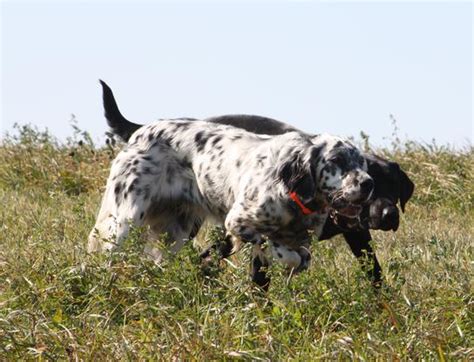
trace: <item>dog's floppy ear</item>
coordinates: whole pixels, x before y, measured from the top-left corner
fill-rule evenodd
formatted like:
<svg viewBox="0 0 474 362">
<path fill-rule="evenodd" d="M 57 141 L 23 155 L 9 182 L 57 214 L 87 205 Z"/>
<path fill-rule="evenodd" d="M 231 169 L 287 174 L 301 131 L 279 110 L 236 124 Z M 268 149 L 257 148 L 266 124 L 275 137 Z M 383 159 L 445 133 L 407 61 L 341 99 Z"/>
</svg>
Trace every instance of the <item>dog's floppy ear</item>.
<svg viewBox="0 0 474 362">
<path fill-rule="evenodd" d="M 302 201 L 309 201 L 313 199 L 316 191 L 316 187 L 311 170 L 311 166 L 309 165 L 305 166 L 299 156 L 295 155 L 293 158 L 282 164 L 278 171 L 278 176 L 283 182 L 290 192 L 296 192 Z"/>
<path fill-rule="evenodd" d="M 399 174 L 400 196 L 400 204 L 402 212 L 405 212 L 405 205 L 409 199 L 410 199 L 413 194 L 414 190 L 414 184 L 403 170 L 399 169 Z"/>
</svg>

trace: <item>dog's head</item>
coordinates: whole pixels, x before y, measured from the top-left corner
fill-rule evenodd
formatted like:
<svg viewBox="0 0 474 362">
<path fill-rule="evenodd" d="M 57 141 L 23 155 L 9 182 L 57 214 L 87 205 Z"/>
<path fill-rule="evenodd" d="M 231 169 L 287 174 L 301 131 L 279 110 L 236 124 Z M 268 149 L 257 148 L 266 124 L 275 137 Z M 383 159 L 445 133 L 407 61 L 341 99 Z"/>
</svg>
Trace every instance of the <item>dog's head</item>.
<svg viewBox="0 0 474 362">
<path fill-rule="evenodd" d="M 397 231 L 399 224 L 399 210 L 396 203 L 400 203 L 400 208 L 404 213 L 406 204 L 413 194 L 414 190 L 414 184 L 396 162 L 392 162 L 375 155 L 366 154 L 365 157 L 367 161 L 369 173 L 375 181 L 375 187 L 372 200 L 364 211 L 368 226 L 372 229 L 390 230 Z"/>
<path fill-rule="evenodd" d="M 374 183 L 367 171 L 367 164 L 360 152 L 351 142 L 338 137 L 323 135 L 312 139 L 316 150 L 320 150 L 319 155 L 315 157 L 319 189 L 318 191 L 324 195 L 331 209 L 335 210 L 340 214 L 350 218 L 354 218 L 358 216 L 364 203 L 370 198 L 374 188 Z"/>
<path fill-rule="evenodd" d="M 414 185 L 405 172 L 401 169 L 397 163 L 386 160 L 378 156 L 367 154 L 363 156 L 365 157 L 368 167 L 368 173 L 374 181 L 374 191 L 370 200 L 364 206 L 360 214 L 358 219 L 348 218 L 336 213 L 333 217 L 333 222 L 341 228 L 346 230 L 355 229 L 378 229 L 386 231 L 391 230 L 396 231 L 399 226 L 399 210 L 396 204 L 400 203 L 400 208 L 404 213 L 406 203 L 411 197 L 414 191 Z"/>
<path fill-rule="evenodd" d="M 322 201 L 342 215 L 351 218 L 356 218 L 362 209 L 362 205 L 369 199 L 373 191 L 374 184 L 372 179 L 367 173 L 367 163 L 355 146 L 342 138 L 326 135 L 321 135 L 312 139 L 312 144 L 305 152 L 296 154 L 280 168 L 280 177 L 291 192 L 295 192 L 304 203 L 317 199 Z"/>
</svg>

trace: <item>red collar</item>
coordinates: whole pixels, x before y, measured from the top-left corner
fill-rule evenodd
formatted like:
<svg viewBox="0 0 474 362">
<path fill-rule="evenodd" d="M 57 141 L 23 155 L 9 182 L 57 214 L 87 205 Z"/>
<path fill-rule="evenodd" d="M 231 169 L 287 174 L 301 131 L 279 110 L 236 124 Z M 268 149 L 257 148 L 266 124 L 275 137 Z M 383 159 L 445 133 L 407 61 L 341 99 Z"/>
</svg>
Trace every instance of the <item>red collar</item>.
<svg viewBox="0 0 474 362">
<path fill-rule="evenodd" d="M 315 212 L 305 206 L 298 196 L 296 192 L 291 192 L 290 191 L 289 196 L 299 207 L 304 215 L 309 215 Z"/>
<path fill-rule="evenodd" d="M 320 210 L 315 211 L 310 209 L 301 201 L 296 192 L 289 192 L 289 196 L 291 200 L 295 202 L 300 209 L 301 211 L 304 215 L 308 215 L 316 213 L 323 214 L 327 212 L 327 206 L 325 203 Z"/>
</svg>

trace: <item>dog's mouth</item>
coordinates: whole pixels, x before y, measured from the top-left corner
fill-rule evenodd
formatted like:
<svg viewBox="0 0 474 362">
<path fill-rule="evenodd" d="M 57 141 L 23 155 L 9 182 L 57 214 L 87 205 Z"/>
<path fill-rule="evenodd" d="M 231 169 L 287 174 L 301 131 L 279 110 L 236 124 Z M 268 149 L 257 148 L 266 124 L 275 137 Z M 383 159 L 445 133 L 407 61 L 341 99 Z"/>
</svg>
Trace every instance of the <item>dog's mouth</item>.
<svg viewBox="0 0 474 362">
<path fill-rule="evenodd" d="M 350 218 L 358 218 L 362 210 L 362 206 L 349 203 L 345 206 L 341 208 L 334 208 L 333 210 L 335 214 L 345 216 L 343 217 Z"/>
<path fill-rule="evenodd" d="M 358 218 L 363 208 L 362 204 L 351 202 L 342 196 L 341 192 L 337 192 L 329 197 L 329 203 L 331 210 L 333 214 L 343 216 L 346 218 Z"/>
</svg>

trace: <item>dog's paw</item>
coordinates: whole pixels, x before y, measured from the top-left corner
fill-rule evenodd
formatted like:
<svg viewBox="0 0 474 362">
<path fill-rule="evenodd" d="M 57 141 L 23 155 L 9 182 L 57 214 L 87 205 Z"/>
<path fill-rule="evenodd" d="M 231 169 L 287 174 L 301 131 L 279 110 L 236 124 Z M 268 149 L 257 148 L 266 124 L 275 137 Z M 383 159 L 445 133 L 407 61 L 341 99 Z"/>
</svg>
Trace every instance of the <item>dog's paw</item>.
<svg viewBox="0 0 474 362">
<path fill-rule="evenodd" d="M 308 248 L 304 247 L 300 247 L 298 251 L 298 255 L 300 256 L 300 264 L 295 268 L 294 273 L 298 273 L 307 269 L 308 269 L 311 263 L 311 254 Z"/>
<path fill-rule="evenodd" d="M 275 259 L 284 264 L 291 270 L 292 268 L 293 273 L 297 273 L 307 269 L 310 265 L 311 259 L 311 254 L 308 248 L 304 246 L 299 247 L 296 251 L 285 246 L 280 245 L 277 243 L 272 243 L 271 245 L 272 255 Z"/>
</svg>

